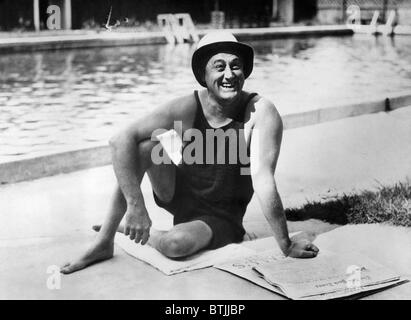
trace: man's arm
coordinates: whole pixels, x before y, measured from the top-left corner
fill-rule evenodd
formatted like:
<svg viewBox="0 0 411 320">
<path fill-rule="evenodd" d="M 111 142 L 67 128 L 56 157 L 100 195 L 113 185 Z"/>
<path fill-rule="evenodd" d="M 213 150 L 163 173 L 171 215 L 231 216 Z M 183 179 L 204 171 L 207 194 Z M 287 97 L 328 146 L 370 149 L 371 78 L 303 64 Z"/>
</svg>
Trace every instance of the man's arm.
<svg viewBox="0 0 411 320">
<path fill-rule="evenodd" d="M 280 150 L 283 130 L 283 126 L 281 118 L 273 104 L 264 98 L 260 98 L 255 104 L 255 117 L 250 146 L 251 157 L 250 161 L 253 187 L 259 200 L 261 208 L 269 224 L 272 229 L 276 240 L 284 254 L 288 256 L 301 258 L 314 257 L 318 254 L 318 250 L 314 245 L 307 241 L 291 241 L 288 234 L 287 225 L 282 203 L 275 182 L 274 175 Z"/>
<path fill-rule="evenodd" d="M 138 243 L 141 239 L 143 244 L 147 242 L 151 225 L 151 221 L 147 212 L 140 186 L 143 173 L 139 168 L 141 164 L 141 159 L 139 159 L 139 143 L 145 140 L 150 139 L 153 132 L 158 129 L 170 130 L 174 124 L 174 120 L 178 118 L 182 121 L 186 112 L 189 97 L 174 100 L 169 103 L 158 108 L 154 111 L 134 122 L 114 136 L 110 140 L 113 167 L 120 188 L 123 194 L 127 204 L 127 209 L 125 217 L 125 234 L 128 235 Z"/>
</svg>

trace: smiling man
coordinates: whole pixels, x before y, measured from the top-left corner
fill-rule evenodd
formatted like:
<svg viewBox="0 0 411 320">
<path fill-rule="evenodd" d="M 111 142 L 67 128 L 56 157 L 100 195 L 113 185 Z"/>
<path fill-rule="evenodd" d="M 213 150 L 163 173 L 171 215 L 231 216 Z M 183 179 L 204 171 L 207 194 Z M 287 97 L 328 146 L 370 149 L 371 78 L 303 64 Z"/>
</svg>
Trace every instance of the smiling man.
<svg viewBox="0 0 411 320">
<path fill-rule="evenodd" d="M 233 34 L 223 31 L 206 34 L 201 40 L 192 58 L 192 68 L 196 79 L 205 89 L 171 101 L 133 123 L 110 140 L 114 170 L 119 184 L 107 217 L 94 243 L 83 255 L 62 267 L 62 273 L 71 273 L 98 261 L 110 259 L 113 255 L 115 233 L 118 229 L 137 243 L 152 245 L 167 257 L 176 258 L 188 256 L 202 249 L 215 249 L 234 242 L 241 242 L 245 234 L 242 222 L 248 204 L 255 191 L 265 216 L 281 249 L 285 255 L 298 258 L 309 258 L 317 256 L 318 250 L 312 243 L 305 240 L 290 241 L 281 200 L 277 190 L 274 175 L 281 144 L 283 127 L 280 116 L 272 103 L 256 93 L 250 93 L 243 90 L 244 82 L 252 73 L 254 53 L 251 47 L 237 41 Z M 174 215 L 174 227 L 166 232 L 150 231 L 152 223 L 146 208 L 140 186 L 144 173 L 150 178 L 156 203 Z M 162 146 L 154 133 L 160 129 L 164 131 L 175 130 L 178 137 L 182 137 L 182 155 L 192 154 L 186 150 L 194 144 L 195 161 L 188 161 L 184 155 L 181 162 L 156 161 L 155 150 Z M 125 214 L 124 225 L 119 225 Z M 246 158 L 250 161 L 239 161 Z"/>
</svg>

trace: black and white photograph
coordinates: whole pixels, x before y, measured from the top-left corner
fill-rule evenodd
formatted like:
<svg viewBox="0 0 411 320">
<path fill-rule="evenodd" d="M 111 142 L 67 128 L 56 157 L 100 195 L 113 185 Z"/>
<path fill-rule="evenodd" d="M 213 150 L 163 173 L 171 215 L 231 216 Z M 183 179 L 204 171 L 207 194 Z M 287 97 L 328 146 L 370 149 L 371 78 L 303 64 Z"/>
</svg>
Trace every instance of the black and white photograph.
<svg viewBox="0 0 411 320">
<path fill-rule="evenodd" d="M 250 317 L 255 311 L 248 303 L 279 300 L 411 300 L 411 0 L 19 0 L 0 0 L 0 300 L 108 300 L 159 301 L 163 304 L 149 308 L 164 320 L 173 315 L 179 318 Z"/>
</svg>

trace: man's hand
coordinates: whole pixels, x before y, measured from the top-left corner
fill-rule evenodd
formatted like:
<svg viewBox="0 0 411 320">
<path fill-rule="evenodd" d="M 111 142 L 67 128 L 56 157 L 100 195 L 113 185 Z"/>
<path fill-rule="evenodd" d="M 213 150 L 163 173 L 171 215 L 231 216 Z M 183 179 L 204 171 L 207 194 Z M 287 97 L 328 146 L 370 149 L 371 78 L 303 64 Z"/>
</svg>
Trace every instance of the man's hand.
<svg viewBox="0 0 411 320">
<path fill-rule="evenodd" d="M 312 258 L 316 257 L 319 251 L 319 249 L 313 244 L 310 241 L 306 240 L 292 240 L 291 244 L 286 253 L 286 257 L 287 256 L 295 258 Z"/>
<path fill-rule="evenodd" d="M 124 234 L 137 243 L 141 242 L 142 245 L 146 244 L 149 238 L 150 234 L 150 230 L 152 223 L 147 212 L 145 208 L 133 209 L 128 208 L 125 215 L 125 219 Z"/>
</svg>

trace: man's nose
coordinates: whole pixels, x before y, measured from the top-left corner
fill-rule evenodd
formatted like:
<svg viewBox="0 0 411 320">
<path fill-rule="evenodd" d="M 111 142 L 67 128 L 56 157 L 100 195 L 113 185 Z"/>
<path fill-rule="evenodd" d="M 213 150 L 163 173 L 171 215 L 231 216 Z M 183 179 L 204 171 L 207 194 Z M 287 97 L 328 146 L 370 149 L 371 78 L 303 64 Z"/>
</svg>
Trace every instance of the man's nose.
<svg viewBox="0 0 411 320">
<path fill-rule="evenodd" d="M 228 65 L 225 69 L 224 76 L 226 79 L 230 79 L 234 77 L 234 74 L 229 66 Z"/>
</svg>

